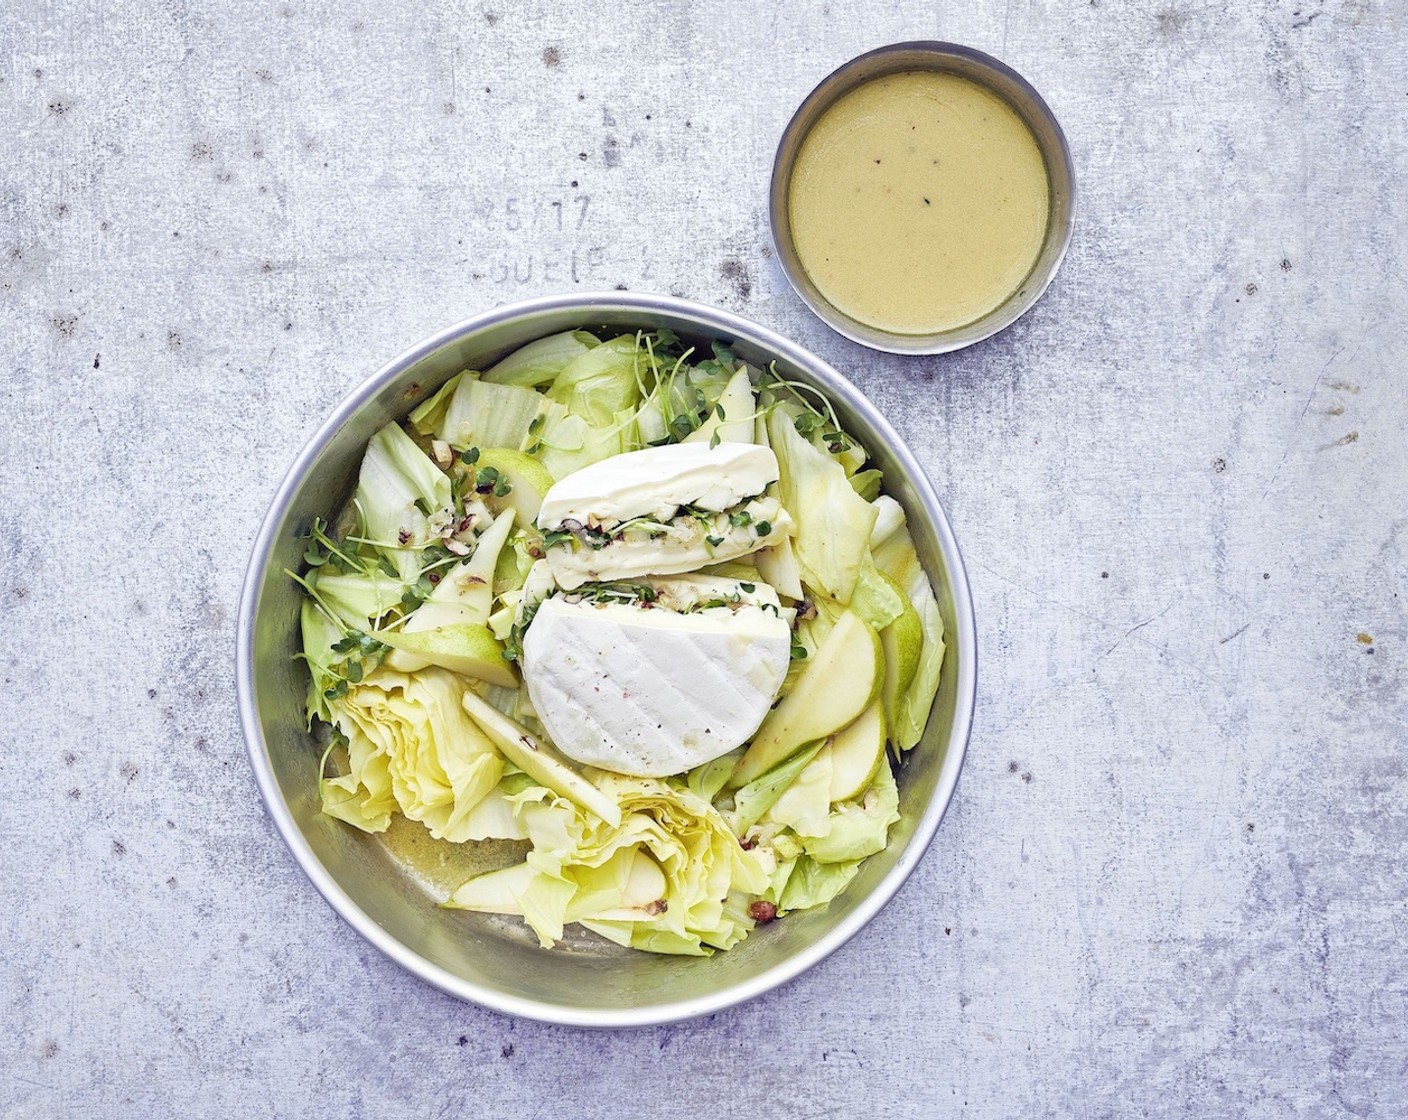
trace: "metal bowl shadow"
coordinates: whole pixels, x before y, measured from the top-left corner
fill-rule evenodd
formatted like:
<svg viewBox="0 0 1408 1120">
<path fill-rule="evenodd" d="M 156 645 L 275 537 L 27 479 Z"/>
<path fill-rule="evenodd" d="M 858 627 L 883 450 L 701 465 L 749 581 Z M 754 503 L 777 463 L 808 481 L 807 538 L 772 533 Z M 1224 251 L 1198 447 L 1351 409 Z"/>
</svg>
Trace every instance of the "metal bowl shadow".
<svg viewBox="0 0 1408 1120">
<path fill-rule="evenodd" d="M 821 360 L 766 328 L 725 312 L 673 298 L 619 293 L 542 298 L 499 308 L 455 325 L 407 351 L 376 373 L 338 407 L 298 457 L 279 488 L 258 535 L 244 585 L 238 624 L 237 681 L 241 717 L 252 766 L 270 817 L 308 877 L 337 912 L 371 943 L 406 969 L 448 993 L 514 1015 L 575 1026 L 620 1027 L 662 1023 L 710 1013 L 766 992 L 825 958 L 860 930 L 904 883 L 928 847 L 955 790 L 969 734 L 975 693 L 975 631 L 967 580 L 952 529 L 922 468 L 889 425 L 857 389 Z M 940 693 L 922 743 L 910 754 L 900 772 L 902 820 L 894 827 L 889 848 L 868 860 L 845 893 L 820 912 L 799 912 L 758 931 L 736 949 L 707 958 L 662 957 L 623 949 L 585 935 L 544 952 L 517 920 L 446 910 L 379 841 L 319 812 L 316 750 L 304 726 L 305 673 L 297 663 L 299 589 L 284 573 L 301 565 L 297 528 L 338 509 L 351 493 L 365 446 L 376 429 L 405 414 L 452 375 L 466 368 L 482 369 L 518 346 L 549 334 L 579 327 L 670 328 L 687 340 L 729 339 L 741 357 L 816 386 L 830 396 L 841 418 L 885 470 L 888 490 L 905 506 L 916 545 L 937 593 L 949 642 Z"/>
<path fill-rule="evenodd" d="M 1055 276 L 1071 240 L 1075 210 L 1075 174 L 1066 138 L 1049 107 L 1033 87 L 1015 71 L 993 57 L 964 46 L 934 41 L 917 41 L 889 45 L 856 57 L 833 72 L 804 100 L 783 132 L 774 161 L 769 196 L 769 211 L 774 246 L 780 266 L 796 293 L 818 317 L 843 336 L 873 349 L 901 354 L 936 354 L 957 350 L 990 337 L 1013 323 L 1036 303 Z M 867 82 L 889 75 L 922 70 L 952 73 L 977 83 L 1004 99 L 1029 127 L 1042 154 L 1049 183 L 1049 216 L 1042 248 L 1026 279 L 1000 304 L 978 318 L 956 328 L 928 334 L 902 334 L 880 329 L 844 313 L 824 296 L 803 267 L 793 242 L 789 204 L 793 167 L 804 140 L 819 118 L 842 97 Z"/>
</svg>

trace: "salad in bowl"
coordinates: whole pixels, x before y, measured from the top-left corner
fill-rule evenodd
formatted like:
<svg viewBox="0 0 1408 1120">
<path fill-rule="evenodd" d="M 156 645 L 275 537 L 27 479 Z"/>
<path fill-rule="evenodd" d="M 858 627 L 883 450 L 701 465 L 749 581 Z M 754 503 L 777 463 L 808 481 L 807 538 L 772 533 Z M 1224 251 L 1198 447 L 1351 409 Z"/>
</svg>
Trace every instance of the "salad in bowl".
<svg viewBox="0 0 1408 1120">
<path fill-rule="evenodd" d="M 760 926 L 830 904 L 887 843 L 901 815 L 897 770 L 922 738 L 944 670 L 945 633 L 937 598 L 885 474 L 820 389 L 739 357 L 725 339 L 694 347 L 662 327 L 561 331 L 524 344 L 483 370 L 464 369 L 367 442 L 349 501 L 302 525 L 303 563 L 287 574 L 301 585 L 299 656 L 308 668 L 306 719 L 322 751 L 309 753 L 322 814 L 370 835 L 410 821 L 436 846 L 481 846 L 489 863 L 436 899 L 445 908 L 514 916 L 549 948 L 573 925 L 632 950 L 700 956 L 735 947 Z"/>
</svg>

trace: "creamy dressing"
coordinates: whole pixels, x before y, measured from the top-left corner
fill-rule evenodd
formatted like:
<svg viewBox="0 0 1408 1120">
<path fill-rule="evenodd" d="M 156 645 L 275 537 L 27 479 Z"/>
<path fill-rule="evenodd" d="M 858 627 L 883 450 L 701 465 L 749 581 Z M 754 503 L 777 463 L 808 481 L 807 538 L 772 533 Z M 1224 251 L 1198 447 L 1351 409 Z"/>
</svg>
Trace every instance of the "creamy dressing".
<svg viewBox="0 0 1408 1120">
<path fill-rule="evenodd" d="M 790 178 L 789 214 L 793 243 L 806 274 L 832 306 L 862 323 L 898 334 L 928 334 L 958 328 L 996 308 L 1022 285 L 1040 254 L 1049 218 L 1049 183 L 1042 155 L 1031 130 L 1005 100 L 976 83 L 954 74 L 916 70 L 875 79 L 844 95 L 821 116 L 803 141 Z"/>
</svg>

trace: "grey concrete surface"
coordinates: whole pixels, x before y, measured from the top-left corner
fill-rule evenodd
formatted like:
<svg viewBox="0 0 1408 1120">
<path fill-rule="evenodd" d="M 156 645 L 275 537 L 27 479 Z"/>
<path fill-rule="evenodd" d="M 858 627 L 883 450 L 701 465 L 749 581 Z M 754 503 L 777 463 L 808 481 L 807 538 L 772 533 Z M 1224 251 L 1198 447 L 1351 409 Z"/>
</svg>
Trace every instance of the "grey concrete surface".
<svg viewBox="0 0 1408 1120">
<path fill-rule="evenodd" d="M 888 4 L 345 3 L 313 0 L 227 5 L 17 1 L 0 6 L 0 593 L 3 750 L 0 754 L 0 1116 L 164 1116 L 1402 1116 L 1408 1113 L 1408 468 L 1407 464 L 1408 10 L 1401 0 Z M 529 294 L 620 285 L 716 302 L 791 334 L 854 377 L 914 444 L 951 512 L 973 574 L 982 654 L 978 724 L 955 806 L 917 876 L 874 924 L 836 957 L 767 999 L 690 1025 L 599 1035 L 512 1021 L 423 987 L 359 940 L 307 885 L 263 814 L 245 759 L 232 696 L 233 619 L 246 552 L 278 478 L 330 407 L 388 357 L 463 315 Z M 835 65 L 871 46 L 913 37 L 943 37 L 997 53 L 1042 90 L 1069 132 L 1084 198 L 1071 256 L 1044 302 L 1003 336 L 952 357 L 901 360 L 862 351 L 811 319 L 769 258 L 764 192 L 772 150 L 792 107 Z"/>
</svg>

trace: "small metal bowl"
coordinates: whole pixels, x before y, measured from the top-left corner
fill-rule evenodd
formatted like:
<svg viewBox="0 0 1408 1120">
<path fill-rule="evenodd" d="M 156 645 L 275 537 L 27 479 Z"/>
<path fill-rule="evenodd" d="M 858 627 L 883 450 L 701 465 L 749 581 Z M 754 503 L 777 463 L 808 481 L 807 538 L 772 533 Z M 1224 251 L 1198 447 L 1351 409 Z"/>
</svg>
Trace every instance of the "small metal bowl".
<svg viewBox="0 0 1408 1120">
<path fill-rule="evenodd" d="M 832 72 L 802 103 L 782 135 L 773 166 L 769 204 L 771 227 L 777 258 L 792 287 L 817 316 L 843 336 L 877 350 L 906 354 L 936 354 L 956 350 L 990 337 L 1013 323 L 1039 299 L 1053 278 L 1065 254 L 1072 234 L 1075 199 L 1074 171 L 1066 138 L 1046 102 L 1019 74 L 993 57 L 964 46 L 932 41 L 893 44 L 859 56 Z M 1003 98 L 1031 129 L 1044 159 L 1050 190 L 1048 223 L 1042 249 L 1026 280 L 1002 303 L 979 318 L 954 329 L 928 334 L 900 334 L 876 328 L 843 312 L 826 299 L 808 275 L 795 250 L 790 221 L 790 191 L 793 168 L 803 142 L 819 118 L 844 95 L 870 81 L 893 74 L 925 70 L 955 74 L 975 82 Z"/>
<path fill-rule="evenodd" d="M 776 334 L 735 315 L 677 299 L 617 292 L 544 298 L 495 309 L 445 330 L 394 359 L 340 405 L 295 460 L 262 525 L 247 572 L 238 622 L 237 681 L 241 717 L 252 766 L 269 814 L 304 871 L 331 905 L 365 938 L 406 969 L 451 994 L 511 1014 L 576 1026 L 615 1027 L 655 1024 L 710 1013 L 770 990 L 823 959 L 860 930 L 903 884 L 928 848 L 955 789 L 969 734 L 975 695 L 975 629 L 966 575 L 950 525 L 923 470 L 883 417 L 851 384 L 818 358 Z M 888 491 L 903 504 L 918 551 L 936 591 L 948 645 L 939 695 L 923 740 L 899 770 L 902 820 L 894 826 L 887 850 L 869 858 L 846 891 L 823 910 L 798 912 L 756 932 L 736 949 L 707 958 L 665 957 L 623 949 L 584 934 L 545 952 L 519 919 L 441 909 L 437 898 L 385 844 L 319 812 L 317 750 L 304 727 L 305 670 L 293 659 L 299 648 L 299 590 L 284 571 L 298 569 L 303 550 L 294 530 L 341 507 L 354 487 L 365 446 L 376 430 L 406 413 L 461 369 L 483 369 L 514 348 L 549 334 L 580 327 L 618 329 L 668 327 L 690 342 L 729 339 L 740 356 L 760 367 L 776 360 L 778 372 L 827 392 L 841 419 L 884 468 Z"/>
</svg>

